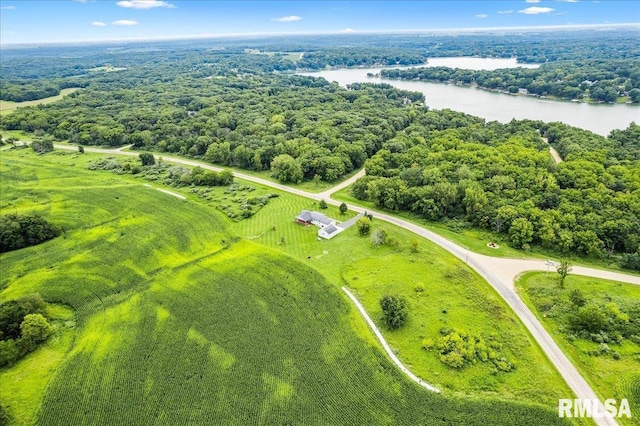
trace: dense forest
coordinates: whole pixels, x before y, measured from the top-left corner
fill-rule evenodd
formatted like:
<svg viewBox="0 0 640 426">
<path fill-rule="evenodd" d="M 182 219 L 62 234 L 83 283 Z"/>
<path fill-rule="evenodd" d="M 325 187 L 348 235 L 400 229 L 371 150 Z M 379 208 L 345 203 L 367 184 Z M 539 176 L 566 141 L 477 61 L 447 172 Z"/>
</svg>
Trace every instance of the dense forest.
<svg viewBox="0 0 640 426">
<path fill-rule="evenodd" d="M 3 119 L 5 129 L 45 133 L 58 139 L 80 144 L 117 146 L 131 143 L 137 148 L 179 153 L 219 164 L 259 171 L 268 170 L 276 156 L 289 155 L 301 168 L 303 176 L 286 177 L 284 181 L 318 178 L 333 181 L 358 168 L 388 140 L 408 125 L 411 119 L 411 110 L 405 103 L 424 101 L 423 94 L 399 90 L 387 85 L 362 84 L 353 86 L 348 90 L 321 79 L 297 76 L 246 75 L 212 78 L 177 78 L 165 82 L 161 76 L 154 79 L 148 76 L 145 86 L 136 83 L 142 76 L 131 72 L 119 74 L 102 83 L 98 83 L 55 104 L 19 110 Z"/>
<path fill-rule="evenodd" d="M 505 234 L 513 246 L 526 249 L 535 243 L 561 252 L 576 252 L 582 255 L 597 257 L 615 253 L 627 253 L 637 257 L 640 241 L 640 127 L 633 123 L 625 131 L 616 131 L 606 138 L 558 123 L 548 124 L 530 121 L 514 121 L 508 124 L 486 123 L 478 118 L 450 111 L 430 111 L 417 117 L 407 129 L 384 144 L 382 149 L 365 163 L 367 175 L 356 182 L 351 192 L 358 198 L 375 202 L 377 206 L 392 210 L 412 211 L 429 220 L 457 220 Z M 565 160 L 559 164 L 553 163 L 542 135 L 558 150 Z"/>
<path fill-rule="evenodd" d="M 267 172 L 284 182 L 311 180 L 334 181 L 364 165 L 368 175 L 353 186 L 354 195 L 387 209 L 412 211 L 430 220 L 455 221 L 505 234 L 513 246 L 526 248 L 535 243 L 554 250 L 596 257 L 624 253 L 627 267 L 640 264 L 640 132 L 635 124 L 606 138 L 557 123 L 518 121 L 502 124 L 450 111 L 430 111 L 422 94 L 400 90 L 386 84 L 354 84 L 344 88 L 324 80 L 291 74 L 296 69 L 422 61 L 436 50 L 443 55 L 479 54 L 550 62 L 537 69 L 498 70 L 490 73 L 433 68 L 429 71 L 467 83 L 490 84 L 499 89 L 527 88 L 532 93 L 598 98 L 597 88 L 607 96 L 609 91 L 632 96 L 640 80 L 640 70 L 632 59 L 640 55 L 633 30 L 597 38 L 591 34 L 573 33 L 572 44 L 556 33 L 500 36 L 421 37 L 406 35 L 392 37 L 399 47 L 391 50 L 389 37 L 371 36 L 345 37 L 344 47 L 327 49 L 321 36 L 315 43 L 309 38 L 230 41 L 173 42 L 165 44 L 109 46 L 99 45 L 81 51 L 72 46 L 45 50 L 3 49 L 1 95 L 14 98 L 50 95 L 56 87 L 84 87 L 56 103 L 19 109 L 3 117 L 2 129 L 32 132 L 43 141 L 61 140 L 82 145 L 134 145 L 134 149 L 176 153 L 222 165 Z M 556 165 L 550 158 L 544 138 L 559 151 L 565 161 Z M 601 49 L 605 44 L 616 47 L 608 54 Z"/>
<path fill-rule="evenodd" d="M 517 68 L 488 71 L 478 71 L 444 67 L 432 67 L 404 69 L 386 69 L 381 71 L 381 76 L 387 78 L 411 80 L 420 80 L 451 83 L 465 85 L 475 85 L 482 88 L 517 94 L 523 88 L 529 94 L 541 96 L 551 96 L 569 100 L 582 99 L 598 102 L 616 102 L 619 97 L 628 96 L 633 103 L 640 103 L 640 62 L 636 60 L 597 60 L 565 61 L 543 64 L 540 68 L 534 69 Z"/>
</svg>

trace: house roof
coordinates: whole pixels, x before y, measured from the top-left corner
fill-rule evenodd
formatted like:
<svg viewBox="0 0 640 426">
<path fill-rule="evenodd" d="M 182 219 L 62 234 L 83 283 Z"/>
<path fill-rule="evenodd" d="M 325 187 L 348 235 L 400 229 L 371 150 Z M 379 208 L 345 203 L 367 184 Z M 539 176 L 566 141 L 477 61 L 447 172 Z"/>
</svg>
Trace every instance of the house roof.
<svg viewBox="0 0 640 426">
<path fill-rule="evenodd" d="M 301 220 L 307 222 L 316 221 L 326 225 L 330 225 L 333 221 L 321 213 L 313 211 L 303 210 L 297 217 L 296 219 Z"/>
<path fill-rule="evenodd" d="M 337 227 L 333 225 L 329 225 L 321 230 L 321 231 L 325 232 L 329 235 L 330 235 L 339 231 Z"/>
</svg>

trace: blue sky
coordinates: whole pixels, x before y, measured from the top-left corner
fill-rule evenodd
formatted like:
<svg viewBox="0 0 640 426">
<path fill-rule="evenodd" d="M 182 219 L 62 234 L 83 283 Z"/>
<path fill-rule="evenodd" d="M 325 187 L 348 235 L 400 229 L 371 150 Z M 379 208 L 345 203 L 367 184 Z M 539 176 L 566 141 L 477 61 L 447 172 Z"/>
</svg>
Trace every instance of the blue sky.
<svg viewBox="0 0 640 426">
<path fill-rule="evenodd" d="M 273 1 L 143 0 L 0 0 L 0 40 L 1 44 L 73 42 L 225 35 L 230 34 L 360 32 L 418 30 L 437 30 L 459 28 L 486 28 L 640 23 L 640 0 L 563 0 L 461 1 Z"/>
</svg>

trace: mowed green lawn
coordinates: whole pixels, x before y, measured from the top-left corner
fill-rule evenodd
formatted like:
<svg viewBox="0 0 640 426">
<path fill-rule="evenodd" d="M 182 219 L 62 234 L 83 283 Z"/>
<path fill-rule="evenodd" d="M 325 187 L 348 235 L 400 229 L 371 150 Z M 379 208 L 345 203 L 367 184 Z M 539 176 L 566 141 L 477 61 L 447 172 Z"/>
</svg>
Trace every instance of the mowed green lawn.
<svg viewBox="0 0 640 426">
<path fill-rule="evenodd" d="M 355 235 L 344 234 L 312 253 L 313 230 L 300 227 L 287 231 L 287 222 L 272 228 L 279 216 L 264 209 L 249 221 L 234 224 L 192 198 L 184 201 L 145 187 L 134 179 L 97 171 L 86 171 L 76 153 L 39 156 L 27 150 L 3 152 L 0 158 L 0 213 L 36 211 L 66 230 L 63 235 L 42 245 L 0 255 L 0 302 L 37 291 L 48 301 L 73 307 L 73 320 L 42 347 L 11 368 L 0 369 L 0 400 L 16 424 L 418 424 L 563 424 L 552 406 L 500 400 L 460 398 L 450 393 L 435 395 L 412 383 L 388 360 L 349 301 L 325 275 L 295 258 L 304 258 L 307 263 L 346 256 L 339 242 L 358 241 L 353 252 L 373 252 Z M 265 236 L 250 235 L 257 241 L 272 237 L 275 246 L 294 250 L 297 235 L 302 235 L 297 255 L 291 257 L 250 241 L 240 240 L 232 234 L 255 223 L 268 223 Z M 296 209 L 306 201 L 292 201 L 284 194 L 264 207 Z M 72 314 L 58 307 L 61 321 Z M 333 267 L 334 274 L 340 274 L 340 265 Z"/>
<path fill-rule="evenodd" d="M 613 302 L 623 306 L 635 305 L 637 311 L 640 300 L 640 286 L 582 276 L 569 275 L 566 280 L 564 289 L 559 288 L 554 275 L 548 276 L 543 273 L 532 272 L 523 275 L 517 284 L 523 299 L 589 383 L 602 399 L 615 399 L 619 402 L 623 398 L 628 398 L 634 419 L 618 418 L 620 424 L 637 425 L 637 418 L 640 414 L 640 345 L 626 338 L 622 344 L 608 344 L 611 350 L 620 353 L 620 359 L 616 359 L 609 354 L 595 356 L 587 353 L 599 349 L 599 343 L 580 338 L 570 339 L 563 330 L 564 326 L 558 319 L 559 313 L 555 311 L 557 300 L 564 299 L 568 305 L 568 296 L 572 290 L 579 289 L 588 300 L 599 302 Z M 538 306 L 552 306 L 549 310 L 541 312 Z"/>
<path fill-rule="evenodd" d="M 20 102 L 15 102 L 0 100 L 0 116 L 5 115 L 10 113 L 14 110 L 21 107 L 33 106 L 42 104 L 46 104 L 50 103 L 55 102 L 61 99 L 65 96 L 79 90 L 79 88 L 68 88 L 61 90 L 59 95 L 54 96 L 37 100 Z"/>
</svg>

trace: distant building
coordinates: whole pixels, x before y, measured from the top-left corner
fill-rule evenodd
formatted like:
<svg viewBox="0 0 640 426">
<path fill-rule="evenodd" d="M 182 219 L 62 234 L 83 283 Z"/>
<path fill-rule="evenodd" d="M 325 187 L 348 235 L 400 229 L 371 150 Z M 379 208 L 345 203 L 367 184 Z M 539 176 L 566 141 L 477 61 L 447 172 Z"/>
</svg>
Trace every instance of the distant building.
<svg viewBox="0 0 640 426">
<path fill-rule="evenodd" d="M 319 228 L 318 233 L 318 238 L 330 239 L 339 233 L 354 225 L 359 218 L 363 217 L 363 212 L 345 222 L 339 224 L 334 220 L 321 213 L 313 211 L 304 210 L 296 217 L 295 221 L 300 224 L 307 226 L 310 225 L 314 225 Z"/>
<path fill-rule="evenodd" d="M 523 95 L 527 95 L 529 94 L 528 89 L 524 88 L 519 88 L 518 91 L 518 93 Z"/>
</svg>

